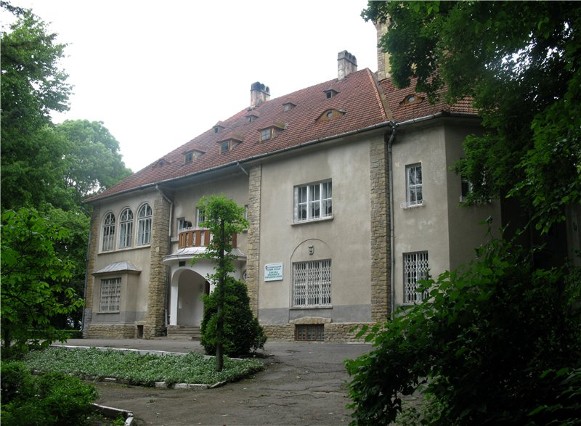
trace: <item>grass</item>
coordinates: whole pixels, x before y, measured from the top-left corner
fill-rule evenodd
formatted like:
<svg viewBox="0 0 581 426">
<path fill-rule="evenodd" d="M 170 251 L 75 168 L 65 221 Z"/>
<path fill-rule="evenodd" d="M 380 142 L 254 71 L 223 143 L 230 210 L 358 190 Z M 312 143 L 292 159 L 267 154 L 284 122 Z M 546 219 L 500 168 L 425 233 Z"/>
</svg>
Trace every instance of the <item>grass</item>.
<svg viewBox="0 0 581 426">
<path fill-rule="evenodd" d="M 114 378 L 129 384 L 145 386 L 154 386 L 155 382 L 165 382 L 169 386 L 179 383 L 200 384 L 212 385 L 219 382 L 227 382 L 239 380 L 263 369 L 263 364 L 255 359 L 231 359 L 225 356 L 223 372 L 215 372 L 215 358 L 196 353 L 181 355 L 166 354 L 162 355 L 148 354 L 141 354 L 134 352 L 94 349 L 71 349 L 50 347 L 44 350 L 34 351 L 26 355 L 25 362 L 28 367 L 41 373 L 58 372 L 74 375 L 84 379 L 101 380 L 105 378 Z"/>
</svg>

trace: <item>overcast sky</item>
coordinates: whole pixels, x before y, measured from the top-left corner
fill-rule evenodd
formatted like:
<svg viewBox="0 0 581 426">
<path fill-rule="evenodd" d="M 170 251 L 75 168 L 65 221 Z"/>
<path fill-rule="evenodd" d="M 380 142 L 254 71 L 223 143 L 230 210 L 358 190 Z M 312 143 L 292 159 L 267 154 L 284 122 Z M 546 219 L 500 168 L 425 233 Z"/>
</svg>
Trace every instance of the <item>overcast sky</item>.
<svg viewBox="0 0 581 426">
<path fill-rule="evenodd" d="M 68 44 L 63 66 L 74 89 L 68 114 L 53 117 L 56 123 L 70 118 L 102 121 L 119 143 L 125 164 L 134 171 L 139 170 L 250 104 L 250 85 L 257 80 L 270 87 L 271 99 L 337 77 L 337 53 L 345 49 L 357 57 L 358 69 L 377 70 L 375 27 L 359 16 L 367 1 L 301 0 L 287 1 L 261 0 L 233 1 L 149 0 L 10 0 L 13 5 L 30 8 L 48 24 L 51 31 L 59 34 L 59 42 Z"/>
</svg>

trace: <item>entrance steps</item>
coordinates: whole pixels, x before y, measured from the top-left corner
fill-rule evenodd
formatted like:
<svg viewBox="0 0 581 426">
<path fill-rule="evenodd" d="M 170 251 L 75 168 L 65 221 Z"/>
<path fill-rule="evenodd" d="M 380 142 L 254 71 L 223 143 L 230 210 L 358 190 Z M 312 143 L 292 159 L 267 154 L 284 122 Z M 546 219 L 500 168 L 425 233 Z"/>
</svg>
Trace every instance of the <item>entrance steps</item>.
<svg viewBox="0 0 581 426">
<path fill-rule="evenodd" d="M 182 340 L 201 340 L 201 332 L 199 326 L 189 326 L 173 325 L 169 325 L 167 329 L 167 338 L 171 339 Z"/>
</svg>

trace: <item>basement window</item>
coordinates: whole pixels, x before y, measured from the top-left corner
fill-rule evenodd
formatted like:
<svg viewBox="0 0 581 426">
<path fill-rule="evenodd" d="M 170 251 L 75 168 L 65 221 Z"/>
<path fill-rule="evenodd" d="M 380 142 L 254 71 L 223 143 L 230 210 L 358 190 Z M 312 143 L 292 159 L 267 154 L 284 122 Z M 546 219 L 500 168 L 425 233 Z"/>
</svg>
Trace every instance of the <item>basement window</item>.
<svg viewBox="0 0 581 426">
<path fill-rule="evenodd" d="M 296 324 L 295 327 L 295 341 L 324 341 L 324 324 Z"/>
</svg>

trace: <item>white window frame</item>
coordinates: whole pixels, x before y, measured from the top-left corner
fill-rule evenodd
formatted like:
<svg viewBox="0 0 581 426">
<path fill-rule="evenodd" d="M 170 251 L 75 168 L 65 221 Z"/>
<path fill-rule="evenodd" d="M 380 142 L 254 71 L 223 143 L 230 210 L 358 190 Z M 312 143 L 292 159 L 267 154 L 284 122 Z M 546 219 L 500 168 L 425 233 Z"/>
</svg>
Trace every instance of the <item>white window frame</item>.
<svg viewBox="0 0 581 426">
<path fill-rule="evenodd" d="M 313 221 L 330 218 L 333 216 L 332 209 L 332 180 L 328 180 L 315 183 L 305 185 L 295 186 L 294 191 L 294 223 Z"/>
<path fill-rule="evenodd" d="M 99 312 L 103 313 L 120 312 L 121 286 L 121 277 L 117 277 L 113 278 L 100 279 L 100 289 Z"/>
<path fill-rule="evenodd" d="M 414 164 L 406 165 L 406 207 L 419 206 L 423 205 L 424 202 L 423 197 L 423 182 L 422 163 L 416 163 Z"/>
<path fill-rule="evenodd" d="M 324 260 L 297 262 L 293 263 L 292 268 L 292 306 L 300 308 L 327 307 L 331 307 L 331 259 Z"/>
<path fill-rule="evenodd" d="M 119 248 L 128 248 L 132 247 L 133 241 L 133 225 L 134 219 L 132 210 L 130 208 L 126 208 L 121 212 L 119 220 L 120 221 L 119 240 Z"/>
<path fill-rule="evenodd" d="M 152 223 L 152 209 L 148 203 L 144 203 L 138 210 L 138 221 L 137 246 L 149 245 L 151 243 Z"/>
<path fill-rule="evenodd" d="M 200 208 L 196 208 L 196 227 L 198 228 L 202 228 L 201 224 L 205 221 L 205 216 L 204 212 Z"/>
<path fill-rule="evenodd" d="M 115 216 L 112 212 L 108 212 L 104 217 L 102 234 L 102 251 L 113 251 L 115 247 L 115 226 L 116 222 L 115 220 Z"/>
<path fill-rule="evenodd" d="M 421 302 L 428 297 L 428 293 L 426 292 L 421 293 L 417 291 L 418 283 L 421 280 L 427 279 L 429 275 L 429 262 L 428 251 L 419 251 L 413 252 L 403 253 L 403 305 L 410 305 Z"/>
</svg>

